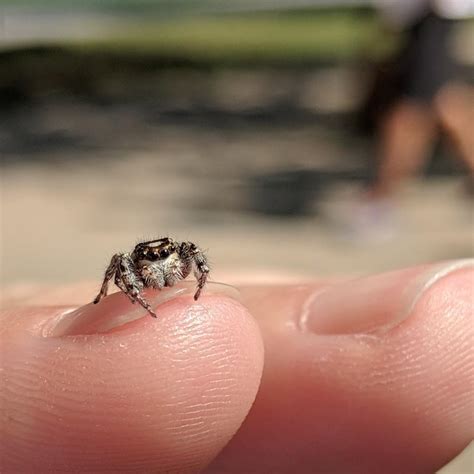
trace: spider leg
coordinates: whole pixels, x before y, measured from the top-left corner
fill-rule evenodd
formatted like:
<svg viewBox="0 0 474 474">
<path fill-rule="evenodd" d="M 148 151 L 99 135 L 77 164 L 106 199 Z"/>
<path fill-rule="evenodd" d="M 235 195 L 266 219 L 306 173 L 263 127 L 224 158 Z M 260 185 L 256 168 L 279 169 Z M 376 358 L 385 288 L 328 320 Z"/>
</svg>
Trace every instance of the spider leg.
<svg viewBox="0 0 474 474">
<path fill-rule="evenodd" d="M 136 303 L 136 299 L 132 297 L 132 296 L 122 280 L 120 275 L 117 274 L 115 278 L 115 283 L 118 288 L 130 299 L 130 301 L 134 304 Z"/>
<path fill-rule="evenodd" d="M 109 280 L 113 277 L 117 270 L 118 264 L 122 256 L 121 254 L 115 254 L 112 258 L 106 270 L 101 288 L 98 294 L 92 303 L 96 304 L 104 297 L 107 295 L 108 290 L 108 286 Z"/>
<path fill-rule="evenodd" d="M 116 284 L 128 297 L 131 301 L 133 303 L 137 302 L 147 310 L 152 317 L 157 317 L 151 306 L 141 294 L 141 291 L 143 287 L 143 283 L 138 278 L 134 271 L 133 262 L 129 259 L 123 259 L 120 263 L 117 273 Z"/>
<path fill-rule="evenodd" d="M 157 316 L 148 302 L 140 293 L 140 289 L 137 285 L 133 285 L 129 286 L 122 282 L 124 289 L 121 288 L 123 292 L 127 295 L 133 304 L 137 302 L 144 308 L 147 310 L 152 317 L 157 318 Z"/>
<path fill-rule="evenodd" d="M 153 310 L 151 306 L 146 300 L 140 293 L 140 290 L 136 287 L 127 288 L 123 282 L 124 281 L 120 281 L 117 285 L 127 296 L 134 305 L 138 301 L 139 304 L 147 310 L 152 317 L 157 318 L 156 314 Z"/>
<path fill-rule="evenodd" d="M 197 289 L 194 298 L 195 302 L 200 296 L 201 292 L 205 285 L 207 280 L 210 269 L 208 265 L 206 256 L 198 247 L 194 246 L 194 250 L 193 261 L 195 265 L 195 274 L 197 281 Z"/>
<path fill-rule="evenodd" d="M 145 308 L 152 317 L 157 318 L 157 316 L 151 306 L 145 298 L 138 292 L 135 297 L 139 304 Z"/>
</svg>

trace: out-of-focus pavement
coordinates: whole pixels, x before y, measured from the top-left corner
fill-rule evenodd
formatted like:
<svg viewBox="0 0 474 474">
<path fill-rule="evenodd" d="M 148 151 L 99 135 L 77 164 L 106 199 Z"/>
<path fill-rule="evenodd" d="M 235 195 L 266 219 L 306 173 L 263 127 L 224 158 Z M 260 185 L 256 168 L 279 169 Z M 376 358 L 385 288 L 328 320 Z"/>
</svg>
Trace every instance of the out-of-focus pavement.
<svg viewBox="0 0 474 474">
<path fill-rule="evenodd" d="M 201 171 L 201 159 L 190 159 L 188 146 L 177 146 L 174 150 L 165 148 L 155 153 L 123 150 L 111 159 L 82 159 L 37 165 L 21 162 L 3 169 L 1 217 L 2 285 L 28 281 L 57 283 L 99 278 L 113 252 L 129 250 L 139 239 L 168 235 L 197 242 L 208 250 L 216 279 L 222 273 L 255 271 L 301 275 L 305 277 L 351 275 L 387 270 L 418 263 L 473 256 L 472 205 L 465 199 L 460 178 L 440 178 L 409 185 L 402 194 L 394 238 L 380 242 L 353 241 L 326 216 L 335 216 L 342 210 L 351 208 L 356 185 L 342 184 L 333 186 L 319 198 L 317 214 L 294 218 L 270 217 L 242 211 L 239 206 L 247 200 L 249 190 L 242 176 L 218 176 L 220 163 L 216 162 L 212 172 Z M 205 142 L 195 154 L 213 153 Z"/>
</svg>

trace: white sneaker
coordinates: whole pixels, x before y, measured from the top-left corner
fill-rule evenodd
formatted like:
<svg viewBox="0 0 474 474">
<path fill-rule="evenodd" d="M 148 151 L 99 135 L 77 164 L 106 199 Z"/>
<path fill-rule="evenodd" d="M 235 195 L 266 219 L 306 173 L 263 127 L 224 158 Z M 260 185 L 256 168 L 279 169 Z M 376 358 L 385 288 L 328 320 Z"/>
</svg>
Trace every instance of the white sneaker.
<svg viewBox="0 0 474 474">
<path fill-rule="evenodd" d="M 384 242 L 392 240 L 397 235 L 397 223 L 396 214 L 393 203 L 387 199 L 364 199 L 354 204 L 346 221 L 343 225 L 343 231 L 349 239 L 357 241 L 378 242 Z"/>
</svg>

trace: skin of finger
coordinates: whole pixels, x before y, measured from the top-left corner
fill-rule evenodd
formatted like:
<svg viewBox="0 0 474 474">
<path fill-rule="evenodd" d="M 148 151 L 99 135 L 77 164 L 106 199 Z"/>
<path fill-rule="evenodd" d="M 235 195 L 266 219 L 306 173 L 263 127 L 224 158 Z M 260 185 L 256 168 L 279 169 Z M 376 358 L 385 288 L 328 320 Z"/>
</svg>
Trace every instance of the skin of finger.
<svg viewBox="0 0 474 474">
<path fill-rule="evenodd" d="M 105 333 L 57 337 L 46 337 L 43 328 L 60 313 L 60 308 L 15 308 L 3 314 L 1 339 L 0 406 L 2 413 L 0 428 L 0 463 L 2 472 L 195 472 L 210 462 L 228 441 L 241 424 L 255 398 L 261 375 L 263 359 L 263 347 L 258 327 L 246 309 L 233 299 L 218 295 L 205 295 L 195 304 L 190 298 L 180 297 L 159 306 L 159 320 L 146 316 Z M 121 299 L 124 311 L 131 305 L 123 295 L 117 294 L 108 298 Z"/>
<path fill-rule="evenodd" d="M 471 348 L 473 339 L 472 272 L 463 272 L 464 278 L 450 276 L 436 284 L 417 304 L 410 318 L 398 327 L 380 336 L 347 335 L 323 336 L 302 333 L 295 323 L 309 294 L 315 291 L 314 287 L 269 287 L 243 289 L 244 300 L 259 320 L 265 342 L 265 369 L 257 399 L 243 426 L 206 472 L 211 473 L 241 472 L 304 473 L 317 472 L 410 473 L 433 472 L 448 462 L 473 439 L 473 401 L 474 367 Z"/>
</svg>

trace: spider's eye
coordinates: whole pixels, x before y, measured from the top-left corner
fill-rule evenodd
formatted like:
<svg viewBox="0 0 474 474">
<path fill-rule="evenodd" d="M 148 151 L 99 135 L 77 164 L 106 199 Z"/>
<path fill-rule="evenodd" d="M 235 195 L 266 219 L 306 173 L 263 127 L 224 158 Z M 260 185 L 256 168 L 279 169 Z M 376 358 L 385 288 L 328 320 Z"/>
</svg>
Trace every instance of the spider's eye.
<svg viewBox="0 0 474 474">
<path fill-rule="evenodd" d="M 167 249 L 162 249 L 161 251 L 160 249 L 159 256 L 161 258 L 165 258 L 169 256 L 170 254 L 169 250 Z"/>
</svg>

